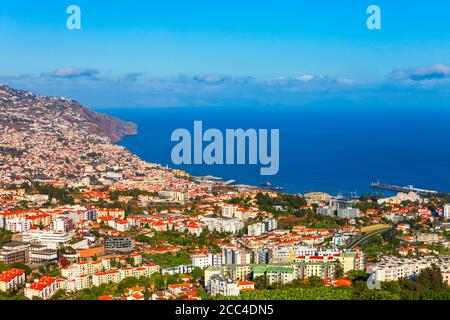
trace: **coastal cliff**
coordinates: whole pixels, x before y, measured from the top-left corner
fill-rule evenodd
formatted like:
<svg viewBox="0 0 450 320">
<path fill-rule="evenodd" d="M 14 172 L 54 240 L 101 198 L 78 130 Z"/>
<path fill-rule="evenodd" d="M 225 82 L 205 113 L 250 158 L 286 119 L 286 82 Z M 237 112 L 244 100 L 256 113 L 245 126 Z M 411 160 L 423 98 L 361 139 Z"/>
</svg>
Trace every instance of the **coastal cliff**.
<svg viewBox="0 0 450 320">
<path fill-rule="evenodd" d="M 63 98 L 51 97 L 44 97 L 25 91 L 13 89 L 9 87 L 0 85 L 0 124 L 13 128 L 20 129 L 31 129 L 35 123 L 44 118 L 50 113 L 57 115 L 62 120 L 85 129 L 89 133 L 109 138 L 112 143 L 120 141 L 124 136 L 137 134 L 137 125 L 133 123 L 124 121 L 108 115 L 95 112 L 81 105 L 76 101 Z"/>
</svg>

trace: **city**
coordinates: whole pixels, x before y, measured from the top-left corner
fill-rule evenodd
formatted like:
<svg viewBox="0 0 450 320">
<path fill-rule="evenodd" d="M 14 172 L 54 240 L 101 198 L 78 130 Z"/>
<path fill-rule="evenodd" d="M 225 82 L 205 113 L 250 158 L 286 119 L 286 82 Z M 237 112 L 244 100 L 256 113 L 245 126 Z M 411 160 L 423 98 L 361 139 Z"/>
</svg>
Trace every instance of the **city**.
<svg viewBox="0 0 450 320">
<path fill-rule="evenodd" d="M 273 300 L 437 299 L 450 299 L 450 194 L 401 192 L 391 196 L 369 195 L 347 199 L 321 192 L 312 192 L 294 195 L 247 185 L 235 185 L 206 177 L 195 177 L 186 172 L 146 162 L 115 143 L 124 136 L 138 133 L 131 123 L 89 112 L 72 100 L 44 97 L 0 85 L 0 219 L 0 300 L 208 300 L 216 299 Z M 373 279 L 378 285 L 373 289 L 366 283 Z"/>
</svg>

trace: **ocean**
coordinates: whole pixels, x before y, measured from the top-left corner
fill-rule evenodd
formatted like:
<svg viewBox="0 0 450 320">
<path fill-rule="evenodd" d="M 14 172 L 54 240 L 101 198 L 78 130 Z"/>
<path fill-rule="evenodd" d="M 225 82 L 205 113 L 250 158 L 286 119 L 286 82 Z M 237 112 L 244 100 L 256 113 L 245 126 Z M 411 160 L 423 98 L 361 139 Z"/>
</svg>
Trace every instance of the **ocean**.
<svg viewBox="0 0 450 320">
<path fill-rule="evenodd" d="M 238 184 L 258 185 L 267 182 L 284 188 L 285 192 L 296 193 L 319 191 L 347 196 L 380 193 L 391 194 L 385 191 L 375 190 L 370 186 L 373 181 L 403 186 L 407 185 L 450 193 L 450 111 L 434 107 L 427 108 L 385 107 L 332 106 L 325 104 L 312 106 L 290 107 L 275 106 L 267 107 L 210 107 L 101 109 L 97 110 L 138 124 L 138 135 L 125 137 L 120 144 L 147 161 L 185 170 L 196 176 L 212 175 L 227 180 L 236 180 Z M 197 120 L 202 121 L 204 130 L 209 128 L 228 129 L 280 129 L 280 170 L 276 176 L 260 176 L 260 165 L 174 165 L 171 160 L 171 151 L 176 142 L 171 142 L 171 134 L 175 129 L 182 128 L 193 130 L 193 123 Z"/>
</svg>

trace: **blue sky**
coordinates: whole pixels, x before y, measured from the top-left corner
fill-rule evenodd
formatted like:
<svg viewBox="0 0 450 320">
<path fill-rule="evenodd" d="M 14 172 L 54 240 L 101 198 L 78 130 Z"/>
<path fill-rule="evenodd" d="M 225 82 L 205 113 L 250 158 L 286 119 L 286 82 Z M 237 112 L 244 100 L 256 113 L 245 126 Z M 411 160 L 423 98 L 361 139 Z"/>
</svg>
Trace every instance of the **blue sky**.
<svg viewBox="0 0 450 320">
<path fill-rule="evenodd" d="M 397 0 L 375 0 L 317 1 L 289 0 L 267 1 L 207 0 L 185 1 L 178 0 L 150 1 L 137 0 L 117 1 L 95 0 L 39 1 L 18 0 L 0 4 L 0 82 L 44 94 L 69 96 L 93 107 L 109 107 L 274 104 L 303 104 L 312 102 L 343 100 L 360 103 L 375 99 L 385 103 L 421 103 L 428 101 L 448 105 L 450 69 L 450 23 L 448 19 L 450 3 L 442 0 L 415 1 Z M 66 28 L 66 8 L 73 3 L 79 5 L 82 12 L 82 30 L 71 31 Z M 367 30 L 366 25 L 366 8 L 373 3 L 382 9 L 382 30 Z"/>
</svg>

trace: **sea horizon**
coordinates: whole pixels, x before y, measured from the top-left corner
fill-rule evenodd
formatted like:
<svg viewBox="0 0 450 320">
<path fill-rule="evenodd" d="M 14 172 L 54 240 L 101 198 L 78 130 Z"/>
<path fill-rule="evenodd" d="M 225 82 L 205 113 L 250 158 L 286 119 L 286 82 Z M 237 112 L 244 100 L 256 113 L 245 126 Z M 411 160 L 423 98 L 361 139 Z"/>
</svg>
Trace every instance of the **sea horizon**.
<svg viewBox="0 0 450 320">
<path fill-rule="evenodd" d="M 413 185 L 418 188 L 449 192 L 450 166 L 445 160 L 449 154 L 450 144 L 444 140 L 450 131 L 446 125 L 448 112 L 439 108 L 428 108 L 427 112 L 403 106 L 390 108 L 388 114 L 381 108 L 338 106 L 331 108 L 327 105 L 307 108 L 298 108 L 289 106 L 269 107 L 180 107 L 100 108 L 95 110 L 138 124 L 137 136 L 126 136 L 119 143 L 146 161 L 186 171 L 195 176 L 208 176 L 221 177 L 224 181 L 236 180 L 236 184 L 243 184 L 255 186 L 268 182 L 288 193 L 323 192 L 347 197 L 359 195 L 391 195 L 391 191 L 375 189 L 370 186 L 374 182 L 378 182 L 401 186 Z M 170 141 L 172 131 L 179 128 L 192 129 L 194 121 L 203 121 L 205 128 L 233 129 L 266 128 L 280 128 L 280 172 L 274 176 L 260 176 L 258 165 L 174 165 L 171 160 L 171 150 L 175 143 Z M 255 109 L 263 112 L 255 114 Z"/>
</svg>

